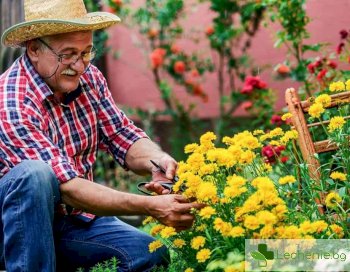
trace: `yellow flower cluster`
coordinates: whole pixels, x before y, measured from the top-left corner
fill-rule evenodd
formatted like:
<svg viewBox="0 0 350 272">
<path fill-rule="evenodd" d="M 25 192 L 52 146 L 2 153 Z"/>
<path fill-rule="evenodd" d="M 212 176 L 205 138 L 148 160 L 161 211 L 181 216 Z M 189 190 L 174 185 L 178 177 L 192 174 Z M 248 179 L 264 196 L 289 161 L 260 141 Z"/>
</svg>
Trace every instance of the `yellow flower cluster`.
<svg viewBox="0 0 350 272">
<path fill-rule="evenodd" d="M 341 92 L 346 90 L 346 87 L 348 87 L 345 83 L 341 81 L 336 81 L 338 82 L 332 82 L 329 87 L 329 90 L 332 92 Z"/>
<path fill-rule="evenodd" d="M 328 126 L 328 131 L 331 132 L 336 131 L 334 130 L 340 129 L 344 126 L 345 122 L 344 118 L 340 116 L 336 116 L 332 118 L 331 117 L 330 122 Z"/>
<path fill-rule="evenodd" d="M 211 255 L 211 251 L 208 249 L 207 248 L 200 250 L 196 255 L 196 259 L 197 259 L 199 263 L 205 262 Z"/>
<path fill-rule="evenodd" d="M 283 177 L 282 176 L 279 180 L 279 184 L 283 185 L 288 183 L 292 183 L 296 182 L 296 178 L 294 176 L 290 175 L 287 176 Z"/>
<path fill-rule="evenodd" d="M 309 111 L 308 111 L 311 117 L 316 118 L 320 118 L 321 114 L 325 112 L 325 110 L 322 104 L 320 103 L 314 103 L 314 104 L 310 106 Z"/>
<path fill-rule="evenodd" d="M 335 172 L 332 172 L 330 176 L 333 180 L 346 181 L 346 175 L 343 173 L 337 171 L 333 171 Z"/>
<path fill-rule="evenodd" d="M 342 200 L 342 199 L 339 195 L 339 194 L 335 192 L 333 192 L 329 193 L 326 197 L 325 202 L 327 207 L 332 208 L 333 208 L 333 209 L 338 207 L 338 205 Z"/>
<path fill-rule="evenodd" d="M 155 251 L 159 248 L 163 246 L 163 243 L 161 241 L 157 240 L 154 241 L 149 244 L 149 252 L 151 253 Z"/>
</svg>

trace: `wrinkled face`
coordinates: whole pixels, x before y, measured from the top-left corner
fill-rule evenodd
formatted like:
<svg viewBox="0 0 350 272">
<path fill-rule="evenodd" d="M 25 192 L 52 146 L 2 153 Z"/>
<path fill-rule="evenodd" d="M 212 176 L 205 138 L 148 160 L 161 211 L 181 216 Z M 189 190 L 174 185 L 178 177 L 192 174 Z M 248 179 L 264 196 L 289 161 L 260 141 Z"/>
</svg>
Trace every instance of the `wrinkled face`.
<svg viewBox="0 0 350 272">
<path fill-rule="evenodd" d="M 92 49 L 92 31 L 85 31 L 83 32 L 76 32 L 56 35 L 29 42 L 27 46 L 27 52 L 34 66 L 39 74 L 48 85 L 57 97 L 62 97 L 63 94 L 73 91 L 78 87 L 80 77 L 89 65 L 89 55 Z"/>
</svg>

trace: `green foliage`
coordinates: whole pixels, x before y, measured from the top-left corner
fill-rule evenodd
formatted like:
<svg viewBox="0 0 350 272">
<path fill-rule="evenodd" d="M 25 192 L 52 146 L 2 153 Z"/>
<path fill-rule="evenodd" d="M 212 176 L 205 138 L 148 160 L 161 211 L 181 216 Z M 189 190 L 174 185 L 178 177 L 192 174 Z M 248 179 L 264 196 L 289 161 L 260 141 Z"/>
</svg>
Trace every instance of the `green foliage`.
<svg viewBox="0 0 350 272">
<path fill-rule="evenodd" d="M 112 259 L 104 261 L 103 263 L 99 263 L 97 264 L 93 267 L 88 270 L 88 272 L 116 272 L 117 270 L 119 261 L 115 258 L 112 258 Z M 87 271 L 81 268 L 80 268 L 76 271 L 78 272 L 82 272 Z"/>
</svg>

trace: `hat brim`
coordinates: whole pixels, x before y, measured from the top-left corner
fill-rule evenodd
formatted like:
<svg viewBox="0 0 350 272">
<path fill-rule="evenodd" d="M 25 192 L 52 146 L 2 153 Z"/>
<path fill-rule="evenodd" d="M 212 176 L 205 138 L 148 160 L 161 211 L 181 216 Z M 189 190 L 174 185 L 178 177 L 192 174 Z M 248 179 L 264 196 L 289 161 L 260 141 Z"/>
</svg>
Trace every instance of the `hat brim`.
<svg viewBox="0 0 350 272">
<path fill-rule="evenodd" d="M 9 47 L 19 47 L 23 46 L 24 42 L 38 38 L 51 35 L 81 31 L 94 30 L 106 28 L 120 22 L 120 18 L 112 13 L 104 12 L 94 12 L 88 13 L 85 17 L 76 19 L 66 20 L 47 19 L 43 20 L 35 20 L 23 22 L 6 29 L 1 38 L 2 44 Z"/>
</svg>

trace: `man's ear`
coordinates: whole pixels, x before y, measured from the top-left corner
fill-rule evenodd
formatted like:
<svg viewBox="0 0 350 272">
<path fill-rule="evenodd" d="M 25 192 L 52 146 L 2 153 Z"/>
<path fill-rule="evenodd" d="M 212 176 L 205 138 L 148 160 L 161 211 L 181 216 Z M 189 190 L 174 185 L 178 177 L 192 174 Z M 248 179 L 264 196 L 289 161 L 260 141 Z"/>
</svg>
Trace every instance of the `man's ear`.
<svg viewBox="0 0 350 272">
<path fill-rule="evenodd" d="M 27 42 L 26 47 L 27 53 L 29 57 L 32 62 L 36 62 L 38 61 L 40 48 L 38 42 L 36 40 L 32 40 Z"/>
</svg>

